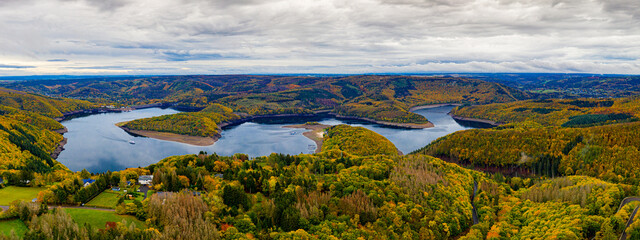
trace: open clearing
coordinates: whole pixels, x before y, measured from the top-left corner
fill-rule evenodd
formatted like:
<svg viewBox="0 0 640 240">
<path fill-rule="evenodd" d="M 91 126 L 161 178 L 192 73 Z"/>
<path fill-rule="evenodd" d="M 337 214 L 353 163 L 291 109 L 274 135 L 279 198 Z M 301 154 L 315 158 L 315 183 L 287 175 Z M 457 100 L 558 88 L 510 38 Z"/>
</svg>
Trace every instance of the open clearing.
<svg viewBox="0 0 640 240">
<path fill-rule="evenodd" d="M 19 219 L 15 219 L 13 220 L 6 220 L 0 221 L 0 235 L 2 235 L 9 236 L 12 230 L 13 230 L 16 235 L 21 238 L 23 237 L 25 232 L 28 230 L 25 224 Z"/>
<path fill-rule="evenodd" d="M 21 200 L 29 202 L 33 199 L 36 198 L 39 192 L 46 189 L 41 187 L 24 187 L 8 186 L 0 190 L 0 205 L 10 205 L 13 201 L 17 200 Z"/>
<path fill-rule="evenodd" d="M 120 193 L 116 193 L 109 190 L 107 190 L 101 193 L 86 204 L 85 205 L 85 206 L 89 206 L 105 208 L 115 208 L 119 198 Z"/>
<path fill-rule="evenodd" d="M 91 225 L 92 227 L 100 229 L 104 229 L 107 222 L 121 222 L 123 219 L 126 220 L 128 227 L 131 223 L 135 223 L 136 227 L 141 229 L 145 227 L 144 223 L 133 216 L 125 215 L 117 215 L 114 211 L 93 210 L 89 209 L 65 208 L 64 211 L 71 215 L 75 222 L 82 226 L 86 223 Z"/>
</svg>

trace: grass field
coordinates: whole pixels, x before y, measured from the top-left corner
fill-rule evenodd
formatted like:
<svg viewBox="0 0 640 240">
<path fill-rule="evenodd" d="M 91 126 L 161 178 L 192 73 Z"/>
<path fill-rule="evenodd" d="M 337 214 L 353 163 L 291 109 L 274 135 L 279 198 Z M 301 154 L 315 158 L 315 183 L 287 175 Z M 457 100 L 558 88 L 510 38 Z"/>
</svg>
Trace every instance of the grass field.
<svg viewBox="0 0 640 240">
<path fill-rule="evenodd" d="M 22 221 L 18 219 L 16 219 L 12 220 L 0 221 L 0 235 L 10 236 L 11 230 L 13 230 L 15 234 L 21 238 L 23 237 L 25 232 L 28 230 L 26 226 Z"/>
<path fill-rule="evenodd" d="M 32 199 L 36 198 L 39 192 L 47 188 L 35 187 L 24 187 L 8 186 L 0 190 L 0 205 L 10 205 L 10 203 L 16 200 L 22 200 L 30 202 Z"/>
<path fill-rule="evenodd" d="M 65 208 L 64 211 L 71 215 L 75 222 L 82 226 L 86 223 L 90 224 L 93 227 L 101 229 L 105 228 L 106 222 L 121 222 L 124 218 L 127 222 L 128 227 L 132 222 L 135 223 L 137 228 L 143 228 L 145 227 L 143 222 L 136 219 L 135 217 L 127 215 L 117 215 L 114 211 L 95 210 L 87 209 Z"/>
<path fill-rule="evenodd" d="M 86 206 L 104 207 L 109 208 L 115 208 L 116 205 L 119 198 L 120 194 L 109 190 L 107 190 L 101 193 L 86 204 Z"/>
</svg>

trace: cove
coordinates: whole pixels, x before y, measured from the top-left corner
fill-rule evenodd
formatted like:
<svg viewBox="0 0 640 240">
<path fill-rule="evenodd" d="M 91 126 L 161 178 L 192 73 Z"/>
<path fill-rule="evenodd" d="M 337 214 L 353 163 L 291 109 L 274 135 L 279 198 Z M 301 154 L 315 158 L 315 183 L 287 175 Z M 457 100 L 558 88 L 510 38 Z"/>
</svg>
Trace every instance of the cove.
<svg viewBox="0 0 640 240">
<path fill-rule="evenodd" d="M 316 147 L 314 142 L 301 134 L 307 130 L 300 129 L 282 128 L 287 125 L 304 123 L 308 121 L 316 121 L 327 125 L 348 124 L 354 126 L 361 126 L 374 131 L 384 136 L 394 143 L 404 153 L 408 153 L 424 146 L 438 138 L 457 131 L 472 128 L 457 122 L 447 114 L 454 106 L 441 106 L 432 108 L 421 109 L 413 112 L 423 115 L 433 123 L 436 127 L 423 129 L 409 129 L 389 127 L 361 121 L 339 119 L 331 117 L 273 119 L 258 120 L 242 123 L 238 125 L 226 127 L 221 133 L 222 137 L 214 144 L 210 146 L 198 146 L 132 135 L 117 127 L 115 123 L 142 118 L 178 113 L 179 111 L 168 108 L 150 108 L 118 113 L 104 113 L 74 118 L 61 122 L 69 131 L 63 135 L 69 140 L 57 160 L 73 171 L 86 169 L 92 172 L 116 171 L 131 167 L 143 167 L 157 162 L 166 157 L 177 155 L 192 154 L 204 151 L 221 155 L 231 155 L 237 153 L 244 153 L 252 157 L 268 155 L 272 153 L 296 154 L 305 153 L 313 153 Z M 130 140 L 136 143 L 131 145 Z"/>
</svg>

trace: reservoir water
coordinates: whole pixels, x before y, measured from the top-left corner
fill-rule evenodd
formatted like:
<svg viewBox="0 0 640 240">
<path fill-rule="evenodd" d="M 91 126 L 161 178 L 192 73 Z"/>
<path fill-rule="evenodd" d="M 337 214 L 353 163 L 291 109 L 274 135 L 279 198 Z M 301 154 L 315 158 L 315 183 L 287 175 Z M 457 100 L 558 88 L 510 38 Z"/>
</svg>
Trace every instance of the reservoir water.
<svg viewBox="0 0 640 240">
<path fill-rule="evenodd" d="M 283 126 L 292 124 L 303 123 L 310 119 L 302 119 L 286 122 L 246 122 L 239 125 L 226 128 L 221 133 L 222 137 L 214 144 L 210 146 L 197 146 L 131 135 L 116 126 L 115 123 L 136 119 L 178 113 L 172 109 L 149 108 L 129 112 L 115 113 L 105 113 L 75 118 L 61 122 L 70 131 L 63 135 L 69 140 L 57 160 L 73 171 L 86 169 L 92 172 L 116 171 L 131 167 L 143 167 L 157 162 L 164 158 L 175 155 L 193 154 L 204 151 L 221 155 L 231 155 L 235 153 L 245 153 L 252 157 L 268 155 L 273 152 L 289 154 L 312 153 L 315 149 L 315 143 L 301 134 L 308 130 L 300 129 L 283 128 Z M 425 129 L 412 129 L 392 128 L 360 121 L 342 120 L 334 118 L 313 119 L 326 125 L 346 124 L 368 128 L 384 136 L 394 143 L 404 153 L 408 153 L 424 146 L 436 139 L 456 131 L 472 128 L 461 125 L 446 114 L 451 110 L 452 106 L 439 107 L 418 110 L 414 111 L 428 118 L 436 127 Z M 131 145 L 130 140 L 136 143 Z"/>
</svg>

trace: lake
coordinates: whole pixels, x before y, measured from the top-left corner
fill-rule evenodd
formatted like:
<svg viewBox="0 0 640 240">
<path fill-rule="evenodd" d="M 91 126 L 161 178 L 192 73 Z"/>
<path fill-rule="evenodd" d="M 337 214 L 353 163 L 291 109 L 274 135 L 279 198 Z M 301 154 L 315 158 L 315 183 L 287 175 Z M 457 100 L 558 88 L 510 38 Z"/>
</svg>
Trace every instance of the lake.
<svg viewBox="0 0 640 240">
<path fill-rule="evenodd" d="M 268 155 L 273 152 L 289 154 L 312 153 L 315 149 L 315 143 L 301 134 L 309 130 L 300 129 L 282 128 L 286 125 L 302 123 L 312 120 L 328 125 L 347 124 L 354 126 L 361 126 L 374 131 L 384 136 L 394 143 L 404 153 L 408 153 L 424 146 L 438 138 L 457 131 L 473 127 L 460 125 L 447 114 L 454 106 L 445 106 L 433 108 L 416 110 L 415 113 L 426 116 L 436 127 L 425 129 L 411 129 L 393 128 L 360 121 L 344 120 L 333 118 L 301 119 L 291 119 L 287 122 L 270 120 L 269 122 L 261 121 L 247 122 L 226 128 L 221 133 L 222 137 L 214 144 L 210 146 L 197 146 L 131 135 L 116 126 L 115 123 L 142 118 L 178 113 L 179 111 L 172 109 L 151 108 L 119 113 L 105 113 L 75 118 L 61 122 L 69 131 L 63 135 L 69 140 L 57 160 L 73 171 L 79 171 L 85 168 L 91 172 L 117 171 L 130 167 L 143 167 L 157 162 L 164 158 L 175 155 L 193 154 L 204 151 L 221 155 L 231 155 L 235 153 L 245 153 L 252 157 Z M 134 141 L 135 145 L 128 142 Z"/>
</svg>

